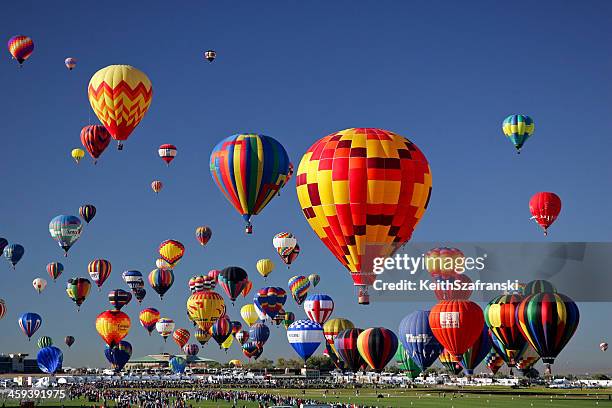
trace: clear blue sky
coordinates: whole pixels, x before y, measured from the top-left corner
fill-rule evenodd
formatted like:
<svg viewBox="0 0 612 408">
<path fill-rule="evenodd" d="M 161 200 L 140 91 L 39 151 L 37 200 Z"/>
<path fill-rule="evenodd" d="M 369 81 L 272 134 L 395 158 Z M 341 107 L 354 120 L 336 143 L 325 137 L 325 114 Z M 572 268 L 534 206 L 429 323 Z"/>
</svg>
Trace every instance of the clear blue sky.
<svg viewBox="0 0 612 408">
<path fill-rule="evenodd" d="M 104 365 L 103 344 L 94 329 L 94 316 L 107 308 L 106 291 L 124 286 L 120 275 L 124 269 L 152 270 L 158 244 L 169 237 L 186 243 L 186 256 L 176 271 L 176 283 L 161 303 L 149 287 L 144 306 L 154 306 L 186 328 L 185 305 L 188 277 L 232 264 L 246 266 L 257 288 L 264 283 L 253 267 L 261 256 L 276 259 L 271 242 L 274 233 L 288 229 L 298 236 L 302 252 L 291 272 L 279 266 L 268 282 L 284 286 L 291 274 L 317 272 L 323 277 L 319 288 L 336 298 L 336 316 L 350 317 L 358 326 L 384 325 L 396 331 L 400 318 L 423 304 L 380 304 L 357 309 L 349 276 L 314 235 L 301 214 L 292 183 L 254 220 L 255 235 L 245 237 L 241 219 L 213 184 L 208 168 L 209 153 L 218 140 L 236 132 L 262 132 L 280 140 L 295 164 L 316 139 L 346 127 L 383 127 L 412 139 L 428 157 L 433 175 L 433 193 L 429 208 L 413 238 L 420 241 L 539 241 L 544 238 L 529 218 L 528 199 L 536 190 L 556 191 L 565 206 L 548 239 L 563 241 L 609 241 L 611 237 L 610 141 L 612 6 L 609 2 L 490 2 L 413 1 L 207 2 L 97 2 L 66 1 L 51 3 L 23 1 L 4 4 L 0 18 L 2 38 L 22 33 L 35 39 L 35 52 L 20 70 L 5 49 L 0 65 L 3 198 L 0 202 L 0 235 L 25 246 L 26 254 L 14 272 L 2 261 L 0 296 L 8 302 L 8 314 L 0 323 L 0 351 L 35 353 L 35 342 L 28 343 L 15 322 L 23 311 L 37 311 L 45 320 L 37 335 L 50 335 L 59 343 L 66 334 L 76 335 L 76 343 L 65 355 L 65 365 Z M 79 129 L 95 119 L 86 97 L 86 86 L 94 71 L 111 64 L 132 64 L 148 74 L 155 90 L 150 111 L 119 153 L 112 144 L 95 167 L 87 156 L 77 167 L 68 154 L 79 145 Z M 558 360 L 557 371 L 611 371 L 610 354 L 602 355 L 596 346 L 604 339 L 612 339 L 608 304 L 582 304 L 582 320 L 575 338 Z M 48 221 L 59 213 L 74 213 L 84 203 L 95 203 L 99 212 L 65 259 L 48 232 Z M 114 271 L 100 293 L 94 288 L 79 314 L 64 292 L 68 277 L 87 276 L 86 265 L 93 258 L 109 258 Z M 524 112 L 536 120 L 536 132 L 519 157 L 499 129 L 504 116 Z M 129 339 L 137 356 L 162 351 L 178 352 L 170 339 L 165 346 L 158 335 L 148 336 L 138 323 L 138 305 L 134 302 L 123 309 L 133 318 Z M 67 271 L 39 297 L 31 287 L 32 278 L 46 275 L 44 266 L 55 259 L 64 262 Z M 264 357 L 295 356 L 281 328 L 274 328 Z M 176 143 L 180 153 L 168 169 L 156 154 L 161 143 Z M 215 233 L 209 247 L 201 249 L 193 236 L 196 225 L 209 224 Z M 206 356 L 223 360 L 243 357 L 236 347 L 226 356 L 212 342 L 203 349 Z M 148 185 L 156 177 L 165 183 L 165 189 L 156 197 Z M 212 47 L 219 55 L 212 65 L 203 60 L 202 52 Z M 62 63 L 68 55 L 79 59 L 77 68 L 69 73 Z M 289 300 L 287 309 L 302 317 L 304 312 Z M 242 302 L 227 310 L 236 319 Z"/>
</svg>

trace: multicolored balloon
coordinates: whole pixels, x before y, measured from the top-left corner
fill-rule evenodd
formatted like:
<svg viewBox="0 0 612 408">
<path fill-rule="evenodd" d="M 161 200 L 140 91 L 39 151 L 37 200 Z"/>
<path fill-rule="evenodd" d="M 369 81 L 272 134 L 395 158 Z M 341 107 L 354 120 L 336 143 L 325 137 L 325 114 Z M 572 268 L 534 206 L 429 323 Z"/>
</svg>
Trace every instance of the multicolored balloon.
<svg viewBox="0 0 612 408">
<path fill-rule="evenodd" d="M 108 310 L 98 315 L 96 319 L 96 330 L 101 337 L 109 347 L 113 347 L 119 344 L 119 343 L 129 332 L 131 325 L 130 317 L 122 311 L 114 310 Z"/>
<path fill-rule="evenodd" d="M 555 221 L 560 213 L 562 205 L 560 197 L 554 193 L 550 192 L 538 192 L 530 199 L 529 208 L 533 219 L 543 228 L 545 237 L 547 235 L 548 229 Z"/>
<path fill-rule="evenodd" d="M 458 375 L 464 368 L 457 362 L 457 358 L 446 350 L 443 351 L 438 358 L 440 362 L 447 371 L 454 375 Z"/>
<path fill-rule="evenodd" d="M 132 298 L 132 294 L 124 290 L 120 289 L 114 289 L 108 293 L 108 299 L 110 304 L 117 310 L 121 310 L 121 308 L 130 302 Z"/>
<path fill-rule="evenodd" d="M 497 352 L 493 347 L 487 355 L 484 360 L 487 367 L 492 373 L 494 376 L 504 364 L 505 361 L 503 357 L 499 354 Z"/>
<path fill-rule="evenodd" d="M 357 340 L 357 346 L 359 353 L 366 363 L 376 372 L 380 373 L 391 360 L 397 351 L 398 344 L 398 340 L 395 334 L 390 329 L 382 328 L 369 328 L 360 333 Z"/>
<path fill-rule="evenodd" d="M 144 281 L 143 276 L 141 272 L 136 270 L 127 270 L 122 273 L 122 278 L 128 287 L 133 291 L 144 287 Z"/>
<path fill-rule="evenodd" d="M 492 345 L 491 339 L 488 327 L 484 325 L 480 336 L 465 353 L 463 353 L 460 363 L 464 370 L 466 375 L 472 375 L 475 369 L 485 358 L 491 349 Z"/>
<path fill-rule="evenodd" d="M 304 276 L 294 276 L 288 280 L 288 286 L 295 302 L 300 305 L 304 302 L 308 294 L 308 291 L 311 285 L 310 281 Z"/>
<path fill-rule="evenodd" d="M 285 312 L 283 322 L 283 324 L 286 330 L 294 321 L 295 323 L 295 314 L 292 312 Z"/>
<path fill-rule="evenodd" d="M 359 335 L 364 331 L 358 328 L 351 328 L 340 332 L 336 336 L 334 340 L 334 347 L 338 356 L 344 363 L 346 368 L 355 373 L 364 365 L 366 364 L 358 349 L 357 343 Z"/>
<path fill-rule="evenodd" d="M 163 299 L 163 295 L 170 289 L 174 282 L 174 275 L 172 269 L 155 269 L 150 272 L 148 277 L 148 281 L 151 286 L 159 295 L 161 300 Z"/>
<path fill-rule="evenodd" d="M 526 343 L 525 337 L 521 333 L 518 322 L 517 311 L 524 298 L 520 295 L 516 294 L 508 294 L 499 296 L 490 301 L 485 309 L 484 316 L 486 324 L 494 337 L 501 343 L 501 347 L 498 353 L 506 353 L 503 356 L 510 366 L 514 366 L 518 357 L 524 348 Z"/>
<path fill-rule="evenodd" d="M 334 343 L 335 339 L 340 332 L 356 327 L 350 320 L 342 318 L 335 318 L 325 322 L 323 326 L 324 336 L 328 345 L 333 353 L 340 357 L 337 353 Z"/>
<path fill-rule="evenodd" d="M 76 67 L 77 63 L 77 59 L 72 57 L 67 57 L 64 62 L 66 67 L 71 71 Z"/>
<path fill-rule="evenodd" d="M 99 289 L 109 277 L 112 271 L 112 266 L 109 260 L 101 259 L 95 259 L 88 264 L 88 272 L 91 278 L 96 284 Z"/>
<path fill-rule="evenodd" d="M 176 156 L 177 152 L 177 147 L 171 144 L 162 144 L 158 149 L 158 153 L 161 159 L 169 166 L 169 164 L 173 161 Z"/>
<path fill-rule="evenodd" d="M 274 236 L 273 241 L 273 245 L 278 254 L 285 264 L 290 265 L 295 258 L 291 256 L 295 250 L 298 245 L 296 237 L 290 232 L 280 232 Z"/>
<path fill-rule="evenodd" d="M 127 140 L 130 135 L 143 118 L 152 102 L 152 86 L 148 77 L 141 71 L 129 65 L 110 65 L 96 72 L 92 77 L 88 86 L 88 98 L 94 113 L 110 133 L 113 139 L 118 140 L 118 149 L 122 150 L 122 141 Z"/>
<path fill-rule="evenodd" d="M 307 277 L 310 282 L 313 288 L 317 286 L 319 283 L 321 278 L 320 277 L 318 274 L 311 274 Z"/>
<path fill-rule="evenodd" d="M 246 330 L 242 330 L 238 332 L 235 335 L 236 340 L 242 345 L 243 345 L 248 341 L 250 336 L 249 332 L 245 331 Z"/>
<path fill-rule="evenodd" d="M 55 281 L 61 274 L 63 272 L 64 268 L 63 264 L 62 264 L 58 262 L 52 262 L 48 264 L 47 264 L 46 268 L 47 272 L 51 278 Z"/>
<path fill-rule="evenodd" d="M 226 310 L 225 303 L 222 296 L 213 291 L 194 293 L 188 298 L 186 307 L 190 319 L 202 330 L 209 330 L 212 325 L 220 318 L 225 315 Z"/>
<path fill-rule="evenodd" d="M 166 341 L 168 336 L 173 333 L 175 327 L 175 323 L 173 319 L 163 317 L 158 320 L 155 325 L 156 330 L 164 340 L 165 343 Z"/>
<path fill-rule="evenodd" d="M 296 352 L 305 362 L 316 350 L 324 340 L 323 330 L 320 324 L 310 320 L 297 320 L 287 328 L 287 338 L 290 344 Z"/>
<path fill-rule="evenodd" d="M 8 42 L 8 48 L 10 53 L 15 60 L 17 60 L 20 66 L 29 58 L 32 53 L 34 49 L 34 44 L 31 38 L 23 35 L 17 35 L 10 38 Z"/>
<path fill-rule="evenodd" d="M 187 344 L 183 346 L 183 352 L 188 356 L 195 356 L 198 354 L 199 350 L 199 346 L 196 344 Z"/>
<path fill-rule="evenodd" d="M 209 341 L 212 336 L 209 330 L 205 330 L 198 328 L 195 332 L 195 337 L 198 342 L 203 346 Z"/>
<path fill-rule="evenodd" d="M 160 313 L 157 309 L 153 308 L 146 308 L 140 312 L 139 316 L 139 320 L 142 325 L 148 332 L 150 336 L 160 318 Z"/>
<path fill-rule="evenodd" d="M 309 295 L 304 303 L 304 308 L 305 312 L 309 319 L 322 325 L 327 321 L 333 312 L 334 308 L 334 302 L 332 298 L 328 295 L 324 294 L 313 294 Z"/>
<path fill-rule="evenodd" d="M 96 164 L 98 159 L 108 146 L 111 139 L 111 135 L 105 127 L 101 125 L 89 125 L 82 128 L 80 135 L 81 142 L 90 155 L 94 160 L 94 164 Z"/>
<path fill-rule="evenodd" d="M 200 226 L 196 228 L 195 236 L 201 246 L 205 246 L 210 240 L 212 236 L 212 231 L 210 227 L 206 226 Z"/>
<path fill-rule="evenodd" d="M 289 159 L 284 147 L 276 140 L 268 136 L 253 134 L 235 134 L 224 139 L 215 146 L 210 157 L 210 169 L 212 177 L 218 187 L 236 210 L 246 222 L 246 230 L 248 234 L 252 233 L 251 217 L 260 213 L 267 204 L 275 197 L 287 178 Z"/>
<path fill-rule="evenodd" d="M 22 258 L 25 252 L 25 250 L 23 246 L 19 244 L 9 244 L 4 247 L 3 251 L 3 255 L 7 261 L 11 264 L 13 269 L 15 269 L 16 265 Z"/>
<path fill-rule="evenodd" d="M 279 287 L 264 287 L 258 291 L 254 299 L 254 304 L 258 307 L 268 316 L 272 319 L 274 319 L 282 309 L 286 301 L 287 297 L 285 290 Z"/>
<path fill-rule="evenodd" d="M 47 281 L 45 279 L 41 278 L 35 278 L 32 283 L 35 290 L 40 294 L 45 289 L 47 285 Z"/>
<path fill-rule="evenodd" d="M 152 190 L 156 193 L 159 193 L 163 187 L 163 183 L 162 182 L 158 180 L 155 180 L 151 182 L 151 186 Z"/>
<path fill-rule="evenodd" d="M 159 256 L 169 264 L 171 269 L 174 269 L 181 259 L 185 253 L 185 249 L 184 245 L 180 242 L 176 240 L 167 240 L 161 243 L 159 247 Z"/>
<path fill-rule="evenodd" d="M 226 316 L 221 316 L 213 323 L 210 329 L 213 338 L 220 346 L 226 341 L 228 337 L 231 337 L 232 331 L 232 325 L 230 319 Z"/>
<path fill-rule="evenodd" d="M 373 256 L 387 257 L 410 239 L 414 229 L 427 209 L 431 192 L 431 172 L 426 158 L 416 145 L 399 135 L 386 130 L 369 128 L 354 128 L 340 131 L 327 136 L 314 143 L 303 156 L 297 170 L 296 183 L 297 195 L 304 214 L 311 227 L 331 252 L 351 274 L 354 284 L 359 287 L 358 298 L 360 304 L 369 304 L 368 286 L 372 285 L 376 276 L 373 272 L 362 272 L 369 269 L 362 262 L 368 244 L 376 243 L 379 250 Z"/>
<path fill-rule="evenodd" d="M 511 142 L 515 147 L 517 151 L 517 154 L 520 154 L 520 150 L 525 142 L 534 134 L 535 126 L 533 119 L 527 115 L 515 114 L 516 115 L 511 115 L 504 119 L 502 126 L 503 133 Z"/>
<path fill-rule="evenodd" d="M 71 247 L 80 237 L 82 230 L 82 223 L 78 217 L 70 215 L 58 215 L 51 220 L 49 226 L 49 231 L 52 238 L 57 241 L 59 245 L 65 252 L 65 256 L 67 256 L 68 251 Z"/>
<path fill-rule="evenodd" d="M 231 266 L 223 269 L 218 277 L 219 283 L 233 303 L 242 292 L 248 280 L 248 274 L 243 268 L 235 266 Z"/>
<path fill-rule="evenodd" d="M 86 299 L 89 294 L 91 287 L 91 282 L 86 278 L 72 278 L 67 281 L 66 290 L 68 297 L 76 304 L 78 312 L 80 311 L 80 307 Z"/>
<path fill-rule="evenodd" d="M 22 314 L 18 320 L 18 324 L 22 331 L 28 338 L 29 341 L 31 338 L 40 327 L 42 323 L 42 317 L 36 313 L 31 312 L 27 312 Z"/>
<path fill-rule="evenodd" d="M 243 353 L 248 359 L 254 358 L 256 361 L 263 352 L 263 348 L 258 347 L 255 342 L 249 341 L 248 341 L 242 345 L 242 349 Z"/>
<path fill-rule="evenodd" d="M 263 347 L 269 338 L 270 334 L 270 330 L 268 326 L 263 323 L 258 322 L 252 325 L 249 331 L 249 340 L 254 342 L 259 346 L 257 347 L 263 348 Z"/>
<path fill-rule="evenodd" d="M 82 218 L 88 223 L 95 217 L 96 213 L 96 207 L 91 204 L 87 204 L 82 206 L 79 209 L 79 213 Z"/>
<path fill-rule="evenodd" d="M 181 328 L 175 329 L 172 335 L 175 342 L 179 347 L 181 349 L 187 344 L 190 338 L 190 333 L 187 329 Z"/>
<path fill-rule="evenodd" d="M 120 372 L 124 367 L 127 363 L 131 357 L 132 353 L 132 347 L 130 343 L 126 341 L 122 341 L 116 346 L 112 347 L 106 346 L 105 349 L 105 356 L 108 361 L 115 372 Z"/>
<path fill-rule="evenodd" d="M 214 61 L 216 57 L 216 52 L 213 50 L 207 50 L 204 54 L 204 58 L 210 63 Z"/>
</svg>

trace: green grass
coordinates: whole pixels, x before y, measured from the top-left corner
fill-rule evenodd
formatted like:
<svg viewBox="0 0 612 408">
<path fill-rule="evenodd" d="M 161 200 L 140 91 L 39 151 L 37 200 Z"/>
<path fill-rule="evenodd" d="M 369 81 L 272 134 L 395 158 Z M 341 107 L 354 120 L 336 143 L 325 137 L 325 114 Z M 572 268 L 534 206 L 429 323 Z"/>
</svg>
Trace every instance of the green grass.
<svg viewBox="0 0 612 408">
<path fill-rule="evenodd" d="M 323 398 L 323 390 L 307 390 L 304 397 L 331 402 L 348 402 L 379 407 L 406 408 L 412 407 L 417 408 L 441 407 L 450 408 L 470 408 L 475 407 L 498 408 L 532 408 L 549 408 L 612 407 L 612 401 L 608 400 L 608 395 L 612 394 L 612 390 L 553 390 L 537 388 L 514 390 L 501 387 L 485 389 L 467 389 L 476 393 L 464 393 L 460 396 L 453 397 L 452 391 L 447 390 L 444 396 L 442 390 L 437 388 L 425 389 L 398 389 L 377 391 L 372 389 L 360 389 L 360 395 L 356 397 L 353 390 L 336 390 L 337 395 L 333 395 L 330 389 L 327 398 Z M 222 408 L 231 407 L 232 403 L 218 402 L 206 402 L 198 403 L 192 402 L 193 407 Z M 274 394 L 297 396 L 303 395 L 301 390 L 268 390 L 254 389 L 253 392 L 270 392 Z M 64 401 L 63 405 L 67 407 L 74 406 L 92 406 L 96 404 L 81 400 Z M 62 402 L 51 400 L 45 400 L 43 406 L 61 406 Z M 239 407 L 245 405 L 249 408 L 257 408 L 257 403 L 238 402 Z M 0 405 L 4 402 L 8 406 L 19 406 L 16 401 L 0 401 Z M 380 393 L 386 396 L 381 399 L 376 396 Z"/>
</svg>

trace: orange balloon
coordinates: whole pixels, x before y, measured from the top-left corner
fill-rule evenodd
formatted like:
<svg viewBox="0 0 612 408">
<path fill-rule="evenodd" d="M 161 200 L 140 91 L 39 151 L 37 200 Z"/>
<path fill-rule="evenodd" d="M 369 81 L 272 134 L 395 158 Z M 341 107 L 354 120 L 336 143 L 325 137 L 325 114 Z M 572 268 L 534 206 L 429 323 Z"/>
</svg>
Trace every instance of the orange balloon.
<svg viewBox="0 0 612 408">
<path fill-rule="evenodd" d="M 109 347 L 113 347 L 119 344 L 119 343 L 129 332 L 131 325 L 130 317 L 126 313 L 116 310 L 108 310 L 98 315 L 96 322 L 96 329 L 98 333 Z"/>
</svg>

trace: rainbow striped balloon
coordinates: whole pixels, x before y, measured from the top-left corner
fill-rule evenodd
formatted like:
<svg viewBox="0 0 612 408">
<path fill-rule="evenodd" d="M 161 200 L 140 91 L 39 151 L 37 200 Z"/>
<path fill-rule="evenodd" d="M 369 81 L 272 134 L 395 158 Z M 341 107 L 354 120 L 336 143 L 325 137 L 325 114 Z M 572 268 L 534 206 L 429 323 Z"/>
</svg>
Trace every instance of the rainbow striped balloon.
<svg viewBox="0 0 612 408">
<path fill-rule="evenodd" d="M 31 55 L 34 49 L 34 44 L 31 38 L 26 36 L 20 35 L 16 35 L 9 39 L 8 43 L 8 47 L 9 51 L 15 60 L 16 59 L 21 66 Z"/>
</svg>

